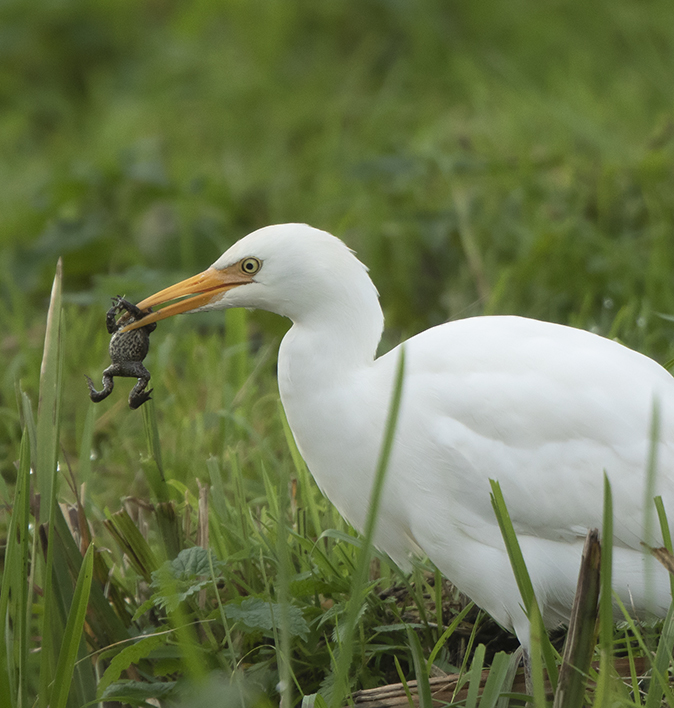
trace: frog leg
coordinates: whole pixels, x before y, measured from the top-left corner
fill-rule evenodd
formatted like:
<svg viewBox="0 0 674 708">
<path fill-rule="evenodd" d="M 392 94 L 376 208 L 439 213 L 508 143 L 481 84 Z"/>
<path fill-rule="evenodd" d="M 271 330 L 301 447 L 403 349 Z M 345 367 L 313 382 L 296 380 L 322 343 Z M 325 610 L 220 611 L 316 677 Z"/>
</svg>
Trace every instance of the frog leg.
<svg viewBox="0 0 674 708">
<path fill-rule="evenodd" d="M 100 402 L 109 396 L 114 387 L 114 371 L 110 371 L 114 368 L 111 366 L 106 369 L 103 373 L 102 384 L 103 382 L 103 388 L 101 391 L 97 391 L 91 378 L 85 375 L 90 393 L 90 397 L 93 402 Z"/>
<path fill-rule="evenodd" d="M 144 403 L 151 398 L 152 389 L 146 391 L 145 389 L 149 383 L 151 376 L 149 371 L 138 361 L 134 366 L 135 369 L 133 373 L 137 376 L 137 382 L 130 392 L 128 400 L 130 408 L 134 410 L 138 408 Z"/>
</svg>

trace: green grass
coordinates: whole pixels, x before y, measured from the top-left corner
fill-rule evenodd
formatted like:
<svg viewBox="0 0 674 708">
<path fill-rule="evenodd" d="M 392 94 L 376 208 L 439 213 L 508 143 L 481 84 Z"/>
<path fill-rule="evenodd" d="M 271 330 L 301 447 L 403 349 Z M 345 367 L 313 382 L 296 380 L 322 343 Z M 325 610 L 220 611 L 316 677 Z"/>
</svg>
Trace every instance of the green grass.
<svg viewBox="0 0 674 708">
<path fill-rule="evenodd" d="M 277 704 L 280 676 L 294 703 L 319 691 L 328 704 L 341 692 L 398 680 L 398 670 L 423 682 L 433 663 L 444 670 L 488 665 L 503 647 L 475 628 L 467 655 L 456 630 L 447 644 L 439 641 L 461 608 L 455 597 L 442 597 L 440 575 L 423 563 L 406 579 L 383 558 L 371 562 L 366 594 L 348 649 L 341 644 L 352 621 L 351 577 L 361 561 L 362 542 L 316 489 L 285 428 L 275 381 L 276 348 L 288 323 L 262 312 L 197 315 L 160 323 L 148 360 L 155 400 L 141 411 L 128 410 L 126 380 L 100 405 L 89 403 L 84 373 L 97 380 L 108 359 L 104 315 L 113 294 L 138 299 L 207 266 L 235 239 L 268 222 L 304 221 L 341 235 L 371 269 L 389 324 L 383 349 L 438 321 L 483 313 L 513 313 L 573 324 L 612 336 L 664 363 L 672 358 L 672 324 L 658 313 L 674 315 L 674 93 L 674 6 L 665 0 L 537 3 L 527 0 L 314 3 L 306 0 L 155 2 L 13 0 L 0 8 L 0 489 L 4 553 L 1 590 L 0 692 L 15 706 L 57 704 L 70 684 L 69 707 L 99 699 L 103 691 L 117 691 L 133 704 L 170 691 L 206 705 L 217 699 L 248 706 Z M 63 256 L 62 310 L 56 303 L 47 329 L 49 298 L 58 257 Z M 625 705 L 660 700 L 656 688 L 639 701 L 612 685 L 603 694 Z M 484 703 L 495 703 L 506 663 L 500 658 Z M 83 636 L 76 636 L 85 595 L 90 594 Z M 625 650 L 624 631 L 613 643 Z"/>
</svg>

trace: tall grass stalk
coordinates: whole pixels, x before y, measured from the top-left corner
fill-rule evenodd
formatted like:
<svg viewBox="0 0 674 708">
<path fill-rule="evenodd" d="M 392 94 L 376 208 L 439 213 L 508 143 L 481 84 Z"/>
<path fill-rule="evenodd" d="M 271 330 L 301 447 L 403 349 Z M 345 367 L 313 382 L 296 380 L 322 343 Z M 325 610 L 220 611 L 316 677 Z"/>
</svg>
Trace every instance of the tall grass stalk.
<svg viewBox="0 0 674 708">
<path fill-rule="evenodd" d="M 653 662 L 653 671 L 654 677 L 651 681 L 645 703 L 645 708 L 656 708 L 661 702 L 664 694 L 670 706 L 674 705 L 674 695 L 666 682 L 674 648 L 674 574 L 670 573 L 670 585 L 673 599 L 664 622 Z M 654 497 L 654 503 L 657 514 L 665 548 L 671 554 L 673 550 L 671 533 L 667 515 L 661 496 Z"/>
<path fill-rule="evenodd" d="M 658 447 L 661 436 L 661 405 L 658 399 L 654 398 L 652 408 L 649 436 L 649 447 L 646 470 L 643 505 L 644 510 L 643 527 L 643 538 L 647 544 L 653 544 L 657 536 L 655 532 L 655 513 L 657 509 L 653 502 L 655 493 L 658 471 Z M 643 569 L 645 585 L 645 592 L 646 610 L 649 615 L 654 615 L 655 599 L 654 577 L 656 561 L 644 547 L 643 552 Z"/>
<path fill-rule="evenodd" d="M 246 383 L 250 372 L 249 340 L 248 335 L 248 312 L 243 308 L 233 308 L 225 311 L 226 336 L 228 352 L 232 360 L 231 373 L 231 385 L 235 391 L 241 391 Z"/>
<path fill-rule="evenodd" d="M 289 505 L 289 489 L 290 481 L 286 465 L 281 465 L 279 470 L 278 493 L 277 542 L 276 549 L 278 561 L 277 596 L 281 611 L 280 624 L 280 646 L 277 642 L 277 665 L 279 670 L 280 690 L 283 708 L 292 707 L 292 672 L 290 664 L 291 656 L 291 640 L 289 614 L 291 563 L 288 550 L 288 532 L 286 521 Z"/>
<path fill-rule="evenodd" d="M 401 347 L 397 365 L 393 388 L 381 450 L 371 493 L 367 518 L 363 536 L 363 543 L 358 559 L 351 586 L 351 596 L 347 610 L 341 637 L 340 651 L 334 671 L 335 675 L 334 690 L 330 703 L 331 708 L 338 708 L 350 690 L 348 679 L 353 653 L 353 638 L 357 620 L 360 614 L 369 566 L 370 554 L 387 469 L 394 440 L 404 381 L 405 354 L 404 347 Z"/>
<path fill-rule="evenodd" d="M 604 472 L 604 499 L 602 533 L 602 549 L 600 567 L 601 578 L 600 585 L 599 614 L 599 649 L 600 657 L 599 676 L 595 693 L 595 705 L 599 708 L 607 708 L 611 703 L 613 696 L 611 684 L 611 675 L 613 651 L 613 602 L 612 579 L 613 539 L 613 516 L 612 493 L 609 477 Z"/>
<path fill-rule="evenodd" d="M 43 537 L 43 550 L 46 554 L 46 561 L 43 567 L 44 611 L 41 624 L 42 648 L 40 659 L 40 670 L 38 704 L 40 708 L 47 708 L 51 695 L 51 682 L 55 674 L 60 644 L 63 637 L 62 615 L 57 598 L 53 565 L 55 545 L 54 524 L 57 505 L 57 457 L 58 435 L 60 421 L 61 377 L 63 355 L 62 348 L 62 308 L 61 304 L 62 290 L 62 262 L 59 261 L 53 283 L 46 328 L 44 349 L 40 377 L 40 389 L 37 424 L 37 456 L 35 474 L 40 495 L 39 515 L 38 519 Z"/>
<path fill-rule="evenodd" d="M 148 462 L 144 465 L 144 469 L 148 483 L 157 502 L 161 503 L 169 501 L 170 493 L 166 484 L 166 478 L 161 448 L 161 444 L 154 404 L 151 398 L 141 409 L 142 413 L 149 458 Z"/>
<path fill-rule="evenodd" d="M 411 627 L 407 627 L 408 648 L 411 652 L 413 661 L 414 671 L 417 683 L 417 689 L 420 708 L 433 708 L 433 704 L 429 678 L 428 668 L 423 656 L 421 644 L 417 635 Z M 481 662 L 479 670 L 481 672 Z"/>
<path fill-rule="evenodd" d="M 665 548 L 670 554 L 674 554 L 674 547 L 672 543 L 672 539 L 671 532 L 664 504 L 661 496 L 655 496 L 654 501 Z M 669 577 L 672 598 L 674 602 L 674 574 L 670 573 Z"/>
<path fill-rule="evenodd" d="M 0 592 L 0 695 L 5 696 L 11 703 L 11 707 L 26 708 L 28 704 L 27 668 L 28 664 L 28 628 L 30 624 L 30 612 L 29 593 L 30 587 L 28 567 L 30 536 L 29 528 L 30 518 L 29 510 L 30 494 L 30 449 L 28 432 L 24 431 L 21 444 L 21 452 L 14 502 L 14 510 L 8 527 L 4 570 Z M 10 611 L 10 597 L 12 602 Z"/>
<path fill-rule="evenodd" d="M 77 656 L 82 641 L 84 622 L 88 604 L 93 573 L 94 553 L 94 545 L 90 544 L 84 557 L 74 591 L 68 619 L 64 630 L 62 643 L 53 679 L 53 686 L 49 703 L 50 708 L 65 708 L 70 690 Z"/>
<path fill-rule="evenodd" d="M 62 262 L 59 258 L 52 287 L 47 319 L 42 362 L 40 373 L 40 385 L 38 409 L 35 472 L 40 499 L 39 522 L 43 524 L 47 522 L 52 523 L 52 508 L 56 501 L 57 460 L 59 439 L 63 362 L 64 353 L 63 344 L 64 338 L 62 316 L 62 285 L 63 271 Z"/>
<path fill-rule="evenodd" d="M 674 642 L 674 615 L 671 606 L 664 623 L 662 637 L 666 637 L 660 656 L 656 652 L 656 660 L 652 661 L 653 653 L 647 645 L 641 631 L 618 595 L 614 593 L 613 600 L 622 613 L 623 617 L 633 636 L 637 641 L 644 655 L 651 659 L 651 668 L 652 674 L 644 706 L 648 705 L 648 708 L 653 708 L 659 705 L 664 694 L 669 705 L 674 707 L 674 693 L 670 687 L 667 668 L 671 660 L 672 643 Z M 594 705 L 600 705 L 596 699 Z M 664 663 L 664 670 L 661 669 Z"/>
<path fill-rule="evenodd" d="M 550 682 L 554 691 L 557 687 L 558 673 L 555 657 L 556 653 L 544 628 L 542 618 L 533 587 L 515 531 L 511 521 L 499 483 L 495 480 L 490 480 L 492 505 L 500 528 L 519 590 L 523 600 L 524 606 L 538 649 L 542 651 Z M 532 653 L 534 649 L 532 637 Z M 532 655 L 532 664 L 535 659 Z"/>
<path fill-rule="evenodd" d="M 485 646 L 481 643 L 476 649 L 471 666 L 468 690 L 466 700 L 466 708 L 477 708 L 478 700 L 478 694 L 480 687 L 485 654 Z"/>
<path fill-rule="evenodd" d="M 195 542 L 192 503 L 176 484 L 194 490 L 194 476 L 211 474 L 210 543 L 216 554 L 207 602 L 217 595 L 223 617 L 247 595 L 266 602 L 280 572 L 277 465 L 285 465 L 300 482 L 296 527 L 286 529 L 293 574 L 291 609 L 302 609 L 311 628 L 306 641 L 292 637 L 293 666 L 305 690 L 316 691 L 331 667 L 329 638 L 338 617 L 343 631 L 350 570 L 358 564 L 353 536 L 319 492 L 291 443 L 289 459 L 278 419 L 274 363 L 260 355 L 254 368 L 247 357 L 249 321 L 254 342 L 277 340 L 285 325 L 263 313 L 226 313 L 227 349 L 221 348 L 222 319 L 213 314 L 166 322 L 154 337 L 149 359 L 156 397 L 140 415 L 127 410 L 123 399 L 91 405 L 81 375 L 107 361 L 107 338 L 100 315 L 113 293 L 136 298 L 181 273 L 211 262 L 236 238 L 263 225 L 301 219 L 344 237 L 371 270 L 390 324 L 383 347 L 444 320 L 486 313 L 523 315 L 594 330 L 663 362 L 672 357 L 672 323 L 654 311 L 674 312 L 673 268 L 674 154 L 672 71 L 674 6 L 670 0 L 651 0 L 645 13 L 628 0 L 547 4 L 498 0 L 490 3 L 402 2 L 279 3 L 33 2 L 16 0 L 0 7 L 2 81 L 0 232 L 0 523 L 8 541 L 0 592 L 6 672 L 0 661 L 0 699 L 33 706 L 40 680 L 52 679 L 90 526 L 96 541 L 86 640 L 100 656 L 101 671 L 130 634 L 169 630 L 165 611 L 152 605 L 152 572 L 167 554 Z M 388 634 L 390 649 L 378 644 L 380 618 L 401 608 L 372 595 L 361 618 L 359 679 L 368 684 L 393 676 L 392 652 L 403 660 L 404 629 Z M 204 644 L 210 665 L 237 661 L 241 674 L 273 675 L 277 662 L 264 631 L 248 632 L 230 618 L 215 634 L 228 647 L 223 654 Z M 62 367 L 54 357 L 40 348 L 55 259 L 63 248 L 66 277 Z M 125 676 L 159 700 L 184 668 L 174 658 L 143 656 L 138 648 Z M 55 468 L 59 443 L 72 463 L 85 513 L 53 506 L 73 501 Z M 408 595 L 425 621 L 433 616 L 417 570 Z M 90 661 L 80 659 L 73 679 L 71 705 L 86 692 Z M 146 431 L 162 440 L 162 465 L 146 453 L 142 414 Z M 434 652 L 443 629 L 418 633 L 425 652 Z M 42 502 L 25 512 L 27 482 Z M 51 311 L 48 341 L 53 344 L 60 306 Z M 184 609 L 190 620 L 203 617 L 187 600 Z M 658 654 L 667 659 L 668 624 Z M 160 467 L 175 484 L 163 488 Z M 437 581 L 435 614 L 442 624 Z"/>
</svg>

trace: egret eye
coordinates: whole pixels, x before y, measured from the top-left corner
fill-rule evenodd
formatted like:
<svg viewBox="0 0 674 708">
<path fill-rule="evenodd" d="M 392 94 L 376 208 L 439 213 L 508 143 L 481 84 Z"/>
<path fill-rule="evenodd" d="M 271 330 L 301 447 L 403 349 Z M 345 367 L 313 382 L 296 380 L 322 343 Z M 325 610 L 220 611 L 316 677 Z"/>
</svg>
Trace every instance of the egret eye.
<svg viewBox="0 0 674 708">
<path fill-rule="evenodd" d="M 241 261 L 240 267 L 242 271 L 246 274 L 251 275 L 257 273 L 260 269 L 262 264 L 260 260 L 254 257 L 249 257 Z"/>
</svg>

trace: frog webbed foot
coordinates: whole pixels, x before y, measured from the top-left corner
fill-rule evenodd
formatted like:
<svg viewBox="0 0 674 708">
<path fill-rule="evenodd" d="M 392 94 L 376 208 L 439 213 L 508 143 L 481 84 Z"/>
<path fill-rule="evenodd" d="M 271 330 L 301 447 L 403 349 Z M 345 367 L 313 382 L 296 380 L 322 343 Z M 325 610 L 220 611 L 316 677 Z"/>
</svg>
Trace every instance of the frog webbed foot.
<svg viewBox="0 0 674 708">
<path fill-rule="evenodd" d="M 139 379 L 137 383 L 130 392 L 128 400 L 130 408 L 134 410 L 138 408 L 144 403 L 151 399 L 151 394 L 154 389 L 144 390 L 148 382 L 148 380 Z"/>
<path fill-rule="evenodd" d="M 129 313 L 133 320 L 134 321 L 141 319 L 150 310 L 144 311 L 140 310 L 137 306 L 124 298 L 120 296 L 113 298 L 113 304 L 119 313 L 123 310 Z"/>
<path fill-rule="evenodd" d="M 89 390 L 90 399 L 96 403 L 100 402 L 109 396 L 114 387 L 113 377 L 104 372 L 103 379 L 104 388 L 100 391 L 96 390 L 95 386 L 91 378 L 85 374 L 85 376 Z"/>
</svg>

